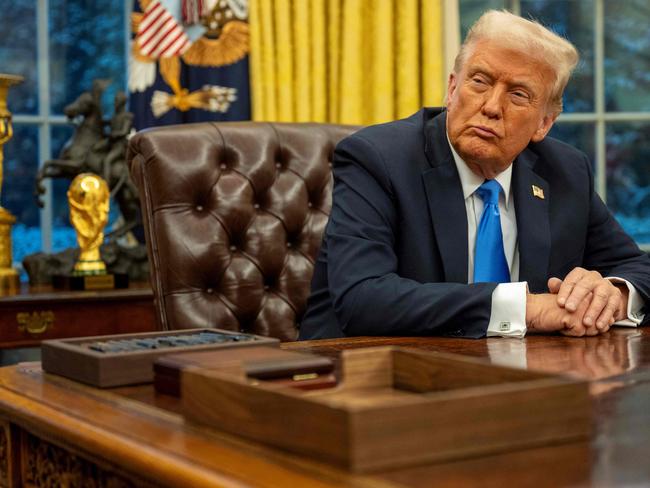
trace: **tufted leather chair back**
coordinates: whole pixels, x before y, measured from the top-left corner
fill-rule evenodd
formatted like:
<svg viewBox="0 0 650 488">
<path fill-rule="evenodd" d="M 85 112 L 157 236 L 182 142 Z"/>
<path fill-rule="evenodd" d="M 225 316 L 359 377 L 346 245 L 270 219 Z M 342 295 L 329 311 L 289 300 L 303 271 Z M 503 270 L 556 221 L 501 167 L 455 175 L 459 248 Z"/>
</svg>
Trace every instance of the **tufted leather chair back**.
<svg viewBox="0 0 650 488">
<path fill-rule="evenodd" d="M 297 337 L 297 325 L 305 310 L 315 260 L 331 207 L 331 159 L 334 147 L 340 139 L 354 132 L 356 127 L 318 124 L 286 124 L 244 122 L 188 124 L 148 130 L 136 134 L 129 143 L 128 163 L 134 181 L 139 190 L 159 324 L 163 330 L 199 327 L 216 327 L 293 340 Z"/>
</svg>

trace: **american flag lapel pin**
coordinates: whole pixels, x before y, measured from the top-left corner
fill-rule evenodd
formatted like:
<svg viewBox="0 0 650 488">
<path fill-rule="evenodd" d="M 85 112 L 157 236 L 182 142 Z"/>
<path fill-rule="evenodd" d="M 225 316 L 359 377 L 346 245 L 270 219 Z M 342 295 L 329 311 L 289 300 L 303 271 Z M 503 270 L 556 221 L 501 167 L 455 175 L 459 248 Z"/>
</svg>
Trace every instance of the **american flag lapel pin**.
<svg viewBox="0 0 650 488">
<path fill-rule="evenodd" d="M 532 190 L 533 196 L 541 199 L 545 199 L 544 193 L 543 189 L 535 185 L 532 185 Z"/>
</svg>

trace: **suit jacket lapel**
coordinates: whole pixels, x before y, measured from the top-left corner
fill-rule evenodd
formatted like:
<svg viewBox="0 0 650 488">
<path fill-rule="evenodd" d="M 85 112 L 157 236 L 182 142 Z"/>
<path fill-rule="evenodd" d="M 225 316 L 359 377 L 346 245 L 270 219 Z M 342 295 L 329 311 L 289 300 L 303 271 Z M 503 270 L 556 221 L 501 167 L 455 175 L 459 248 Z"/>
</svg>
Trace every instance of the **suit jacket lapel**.
<svg viewBox="0 0 650 488">
<path fill-rule="evenodd" d="M 530 292 L 542 292 L 547 291 L 547 277 L 551 244 L 548 202 L 551 197 L 548 182 L 533 171 L 537 156 L 531 151 L 527 149 L 515 160 L 513 171 L 512 186 L 515 205 L 520 259 L 520 265 L 519 280 L 528 282 Z M 542 190 L 542 194 L 538 191 L 533 192 L 533 186 Z"/>
<path fill-rule="evenodd" d="M 425 153 L 431 167 L 422 173 L 422 177 L 427 198 L 429 211 L 443 266 L 446 282 L 467 283 L 468 269 L 467 223 L 466 210 L 460 180 L 446 136 L 446 113 L 439 116 L 427 121 L 424 127 Z"/>
</svg>

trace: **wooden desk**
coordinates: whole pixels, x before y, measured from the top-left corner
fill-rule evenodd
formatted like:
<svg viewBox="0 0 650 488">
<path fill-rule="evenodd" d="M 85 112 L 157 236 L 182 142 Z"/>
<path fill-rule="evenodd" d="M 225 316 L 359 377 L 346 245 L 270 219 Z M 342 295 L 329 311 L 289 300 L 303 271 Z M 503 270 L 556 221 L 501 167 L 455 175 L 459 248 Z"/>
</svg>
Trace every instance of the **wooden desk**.
<svg viewBox="0 0 650 488">
<path fill-rule="evenodd" d="M 557 445 L 442 464 L 410 467 L 365 475 L 355 475 L 309 459 L 297 457 L 205 428 L 188 425 L 179 414 L 179 402 L 174 398 L 155 394 L 150 385 L 101 391 L 42 373 L 37 363 L 0 368 L 0 483 L 11 486 L 116 486 L 223 487 L 259 486 L 270 487 L 350 487 L 490 486 L 595 486 L 642 485 L 650 481 L 650 409 L 650 329 L 616 329 L 601 337 L 578 339 L 533 336 L 523 340 L 495 339 L 477 340 L 434 338 L 361 338 L 284 344 L 287 349 L 310 350 L 336 357 L 342 349 L 387 344 L 468 354 L 496 362 L 527 362 L 527 368 L 545 371 L 561 371 L 590 380 L 596 420 L 593 438 L 587 442 Z"/>
<path fill-rule="evenodd" d="M 156 329 L 156 323 L 152 291 L 148 284 L 140 284 L 136 283 L 126 289 L 95 291 L 60 291 L 47 286 L 43 286 L 28 288 L 24 286 L 18 294 L 0 297 L 0 348 L 29 347 L 38 346 L 42 340 L 84 336 L 152 331 Z"/>
</svg>

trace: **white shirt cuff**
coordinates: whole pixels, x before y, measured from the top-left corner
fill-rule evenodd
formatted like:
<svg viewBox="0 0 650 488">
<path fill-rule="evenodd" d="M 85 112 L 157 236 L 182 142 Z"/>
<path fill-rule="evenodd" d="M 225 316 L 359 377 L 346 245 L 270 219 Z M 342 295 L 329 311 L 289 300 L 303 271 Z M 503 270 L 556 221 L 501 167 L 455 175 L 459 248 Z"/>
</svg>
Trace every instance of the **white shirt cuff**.
<svg viewBox="0 0 650 488">
<path fill-rule="evenodd" d="M 526 304 L 527 282 L 516 282 L 514 283 L 502 283 L 497 285 L 492 294 L 492 306 L 490 319 L 487 331 L 487 337 L 497 337 L 495 336 L 523 338 L 527 330 L 525 321 L 526 313 Z"/>
<path fill-rule="evenodd" d="M 628 289 L 627 318 L 613 323 L 616 325 L 634 327 L 640 325 L 646 315 L 642 311 L 644 304 L 640 295 L 629 281 L 616 277 L 607 277 L 606 279 L 616 283 L 625 283 Z"/>
</svg>

